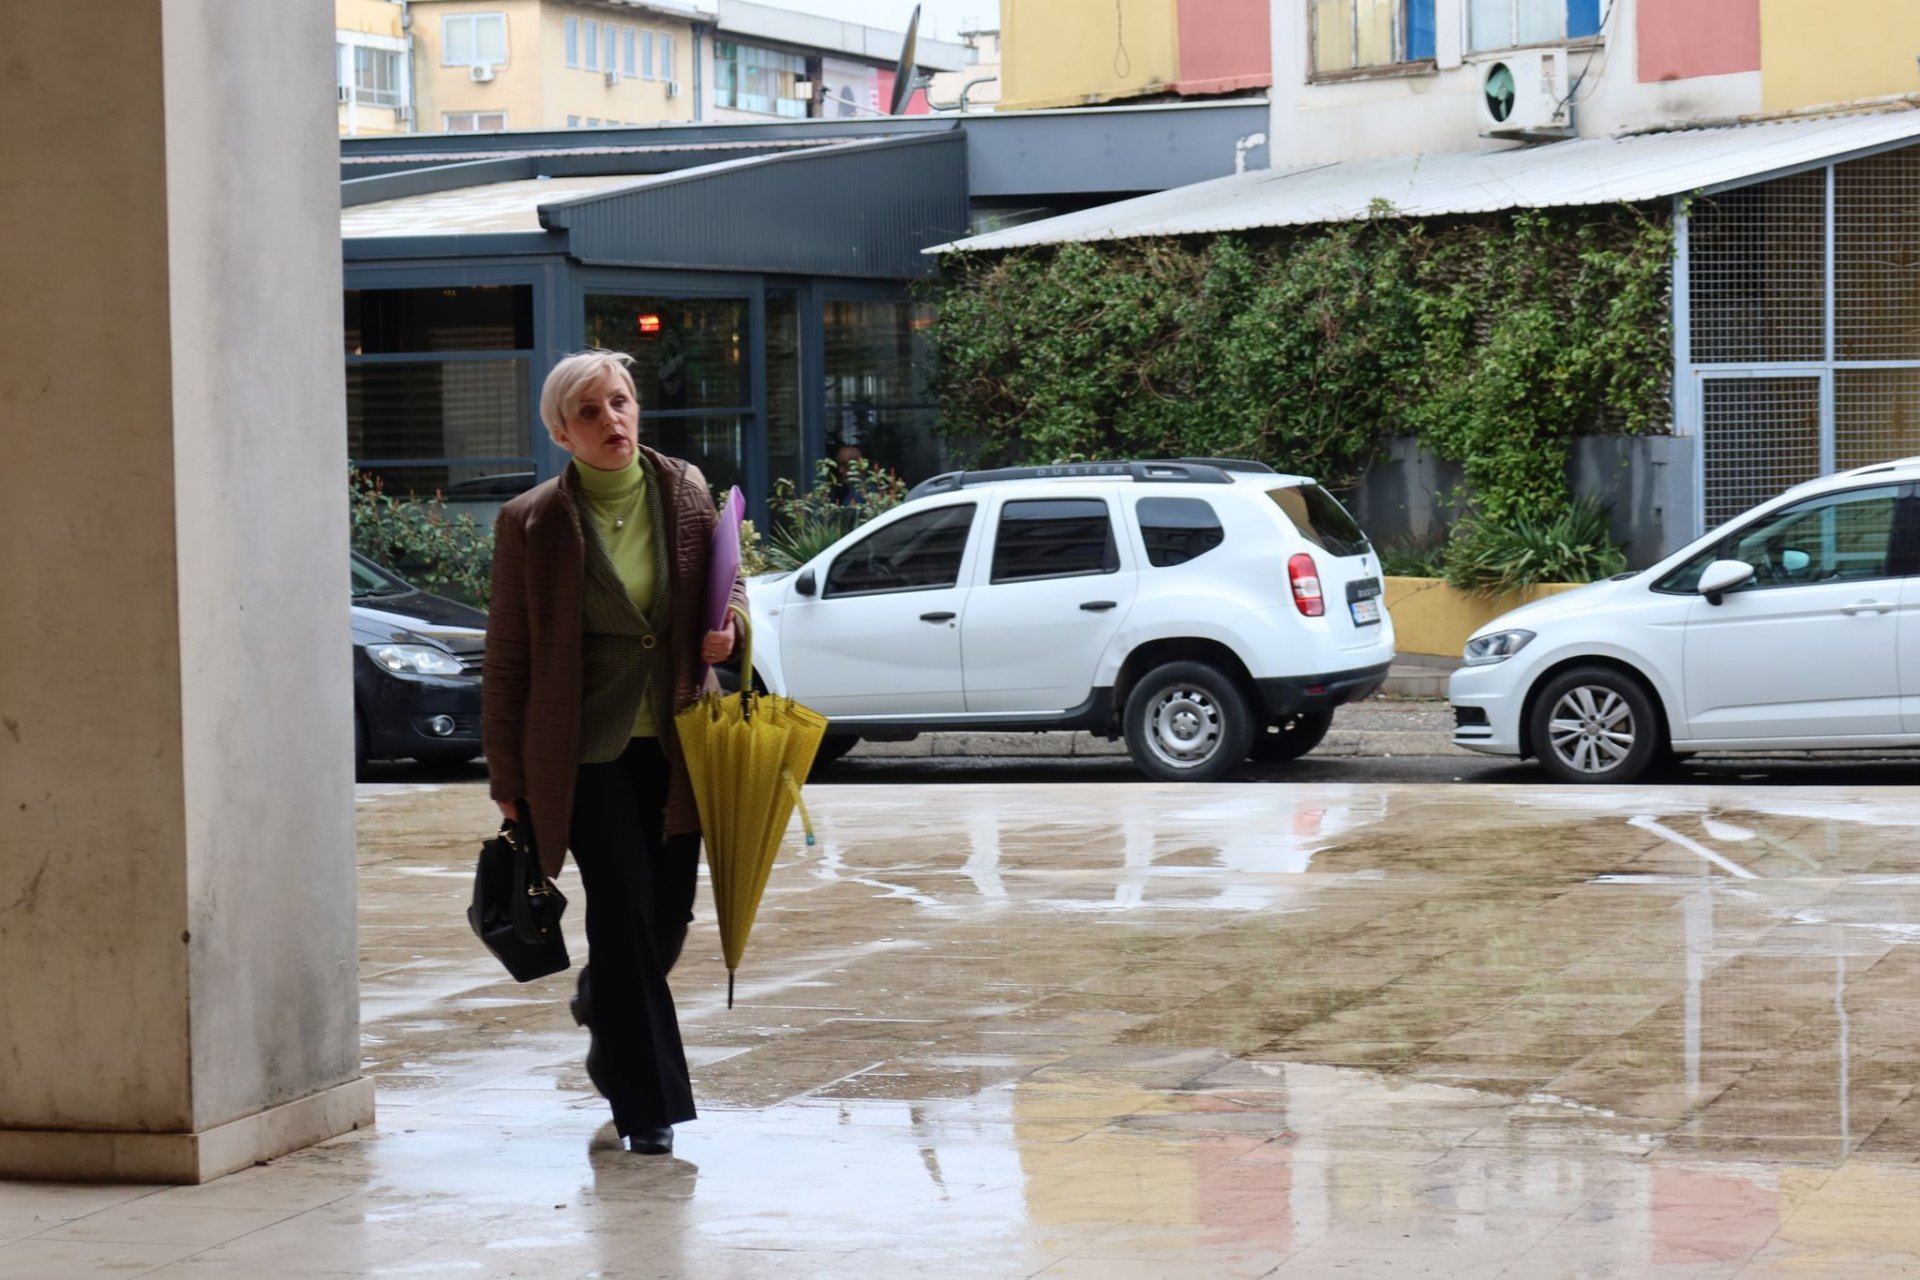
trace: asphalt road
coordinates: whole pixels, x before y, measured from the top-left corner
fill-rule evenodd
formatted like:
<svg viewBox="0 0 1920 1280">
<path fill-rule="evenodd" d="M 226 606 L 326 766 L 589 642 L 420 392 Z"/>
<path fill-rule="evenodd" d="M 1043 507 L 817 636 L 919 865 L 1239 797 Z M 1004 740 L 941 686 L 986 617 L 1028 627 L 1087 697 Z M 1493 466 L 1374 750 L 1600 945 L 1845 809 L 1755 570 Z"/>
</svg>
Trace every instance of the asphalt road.
<svg viewBox="0 0 1920 1280">
<path fill-rule="evenodd" d="M 853 758 L 842 761 L 811 779 L 821 784 L 944 783 L 1112 783 L 1144 780 L 1125 757 L 977 757 Z M 1555 785 L 1535 764 L 1456 755 L 1395 755 L 1391 756 L 1313 756 L 1282 766 L 1247 765 L 1225 780 L 1249 783 L 1448 783 Z M 1824 758 L 1722 757 L 1695 759 L 1642 779 L 1659 785 L 1877 787 L 1920 785 L 1920 754 L 1903 757 L 1828 757 Z M 426 768 L 401 762 L 372 764 L 360 774 L 362 782 L 437 783 L 481 781 L 487 776 L 483 764 Z"/>
</svg>

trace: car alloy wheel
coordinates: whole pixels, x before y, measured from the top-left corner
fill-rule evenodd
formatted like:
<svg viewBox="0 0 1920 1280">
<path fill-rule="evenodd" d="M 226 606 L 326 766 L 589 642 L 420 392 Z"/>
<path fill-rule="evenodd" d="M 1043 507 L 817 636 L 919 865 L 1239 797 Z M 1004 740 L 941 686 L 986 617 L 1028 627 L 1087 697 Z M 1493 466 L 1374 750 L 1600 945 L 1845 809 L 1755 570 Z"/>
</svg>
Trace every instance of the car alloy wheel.
<svg viewBox="0 0 1920 1280">
<path fill-rule="evenodd" d="M 1652 693 L 1636 675 L 1610 666 L 1592 665 L 1573 668 L 1554 677 L 1538 690 L 1528 719 L 1531 749 L 1545 771 L 1559 781 L 1582 783 L 1623 783 L 1641 776 L 1665 748 L 1664 726 Z"/>
<path fill-rule="evenodd" d="M 1557 702 L 1549 721 L 1550 748 L 1568 768 L 1584 774 L 1602 774 L 1617 768 L 1630 756 L 1636 741 L 1636 724 L 1631 705 L 1617 691 L 1603 686 L 1583 685 L 1567 691 Z"/>
</svg>

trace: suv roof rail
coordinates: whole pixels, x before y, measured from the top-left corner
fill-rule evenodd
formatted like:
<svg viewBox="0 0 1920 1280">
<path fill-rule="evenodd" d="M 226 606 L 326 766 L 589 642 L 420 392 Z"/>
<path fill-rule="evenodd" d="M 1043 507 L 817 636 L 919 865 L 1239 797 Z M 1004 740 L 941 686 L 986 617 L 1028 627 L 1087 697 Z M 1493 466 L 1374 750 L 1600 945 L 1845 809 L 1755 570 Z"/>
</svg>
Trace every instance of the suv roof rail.
<svg viewBox="0 0 1920 1280">
<path fill-rule="evenodd" d="M 1256 474 L 1279 474 L 1275 468 L 1265 463 L 1246 459 L 1203 457 L 1184 457 L 1173 460 L 1182 463 L 1213 466 L 1223 471 Z"/>
<path fill-rule="evenodd" d="M 974 471 L 954 471 L 936 475 L 914 486 L 907 495 L 908 500 L 974 486 L 1007 481 L 1073 478 L 1105 478 L 1143 483 L 1233 484 L 1229 470 L 1272 470 L 1263 464 L 1217 459 L 1181 459 L 1169 461 L 1138 461 L 1083 463 L 1011 467 Z"/>
</svg>

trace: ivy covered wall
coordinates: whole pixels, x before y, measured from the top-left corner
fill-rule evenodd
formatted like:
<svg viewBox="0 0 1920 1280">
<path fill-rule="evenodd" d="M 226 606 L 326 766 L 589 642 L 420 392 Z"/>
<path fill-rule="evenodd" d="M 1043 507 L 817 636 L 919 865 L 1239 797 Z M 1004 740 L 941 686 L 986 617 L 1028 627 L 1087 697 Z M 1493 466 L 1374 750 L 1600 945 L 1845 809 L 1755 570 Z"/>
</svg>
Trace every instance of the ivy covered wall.
<svg viewBox="0 0 1920 1280">
<path fill-rule="evenodd" d="M 980 464 L 1189 455 L 1247 456 L 1342 487 L 1355 481 L 1391 436 L 1413 436 L 1460 468 L 1469 520 L 1496 524 L 1568 510 L 1567 460 L 1575 436 L 1670 431 L 1670 228 L 1664 211 L 1622 207 L 1539 212 L 1443 222 L 1406 221 L 1382 204 L 1366 224 L 1197 239 L 1078 244 L 1005 255 L 950 255 L 934 285 L 942 428 L 951 438 L 977 442 Z"/>
</svg>

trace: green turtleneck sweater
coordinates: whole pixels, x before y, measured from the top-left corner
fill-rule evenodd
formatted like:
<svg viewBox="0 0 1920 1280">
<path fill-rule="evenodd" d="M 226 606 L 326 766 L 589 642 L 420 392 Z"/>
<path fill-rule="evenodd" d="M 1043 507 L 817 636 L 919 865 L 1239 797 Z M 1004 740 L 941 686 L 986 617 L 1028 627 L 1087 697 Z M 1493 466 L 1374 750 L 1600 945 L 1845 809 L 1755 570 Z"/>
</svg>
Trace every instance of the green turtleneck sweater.
<svg viewBox="0 0 1920 1280">
<path fill-rule="evenodd" d="M 637 454 L 623 471 L 605 471 L 576 460 L 572 461 L 587 509 L 618 574 L 636 608 L 643 614 L 650 612 L 657 587 L 654 519 L 647 502 L 647 489 Z M 633 737 L 656 736 L 658 732 L 651 707 L 643 699 L 633 727 Z"/>
</svg>

